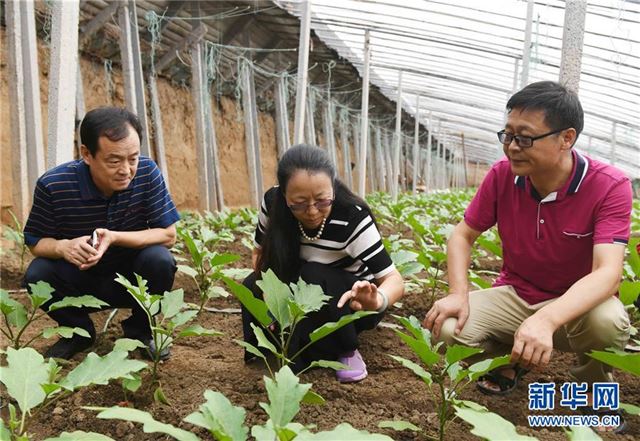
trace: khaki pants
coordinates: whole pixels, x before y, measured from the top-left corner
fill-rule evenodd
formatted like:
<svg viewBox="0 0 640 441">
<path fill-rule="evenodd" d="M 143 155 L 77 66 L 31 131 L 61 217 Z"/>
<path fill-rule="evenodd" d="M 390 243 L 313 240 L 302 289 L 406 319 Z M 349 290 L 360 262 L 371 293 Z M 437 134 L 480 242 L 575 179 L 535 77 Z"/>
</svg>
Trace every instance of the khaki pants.
<svg viewBox="0 0 640 441">
<path fill-rule="evenodd" d="M 484 352 L 471 361 L 500 356 L 511 352 L 515 332 L 522 322 L 554 299 L 536 304 L 530 305 L 519 297 L 512 286 L 502 286 L 469 293 L 470 315 L 458 337 L 454 335 L 456 318 L 448 318 L 443 324 L 439 339 L 449 345 L 457 343 L 468 346 L 484 348 Z M 570 369 L 570 374 L 578 381 L 591 383 L 612 381 L 611 367 L 585 355 L 592 350 L 603 350 L 608 347 L 623 349 L 629 339 L 630 325 L 628 316 L 621 302 L 615 297 L 611 297 L 585 314 L 561 327 L 554 333 L 553 340 L 554 349 L 576 353 L 578 357 L 578 365 Z"/>
</svg>

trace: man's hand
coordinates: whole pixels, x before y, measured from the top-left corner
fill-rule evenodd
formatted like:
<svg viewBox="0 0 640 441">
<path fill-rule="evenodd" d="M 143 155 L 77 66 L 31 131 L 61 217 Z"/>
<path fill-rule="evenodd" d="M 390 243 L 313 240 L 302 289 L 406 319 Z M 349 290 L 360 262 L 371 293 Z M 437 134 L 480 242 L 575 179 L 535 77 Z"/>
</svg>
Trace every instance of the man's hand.
<svg viewBox="0 0 640 441">
<path fill-rule="evenodd" d="M 537 313 L 524 320 L 514 335 L 514 344 L 512 349 L 511 358 L 512 363 L 518 363 L 522 366 L 528 369 L 545 366 L 550 360 L 553 348 L 553 336 L 555 329 L 552 323 Z"/>
<path fill-rule="evenodd" d="M 82 265 L 84 265 L 94 256 L 99 252 L 89 244 L 91 237 L 89 236 L 82 236 L 77 238 L 60 242 L 61 249 L 60 252 L 65 260 L 82 269 Z"/>
<path fill-rule="evenodd" d="M 351 289 L 343 294 L 339 300 L 337 306 L 339 308 L 343 307 L 346 302 L 350 301 L 349 305 L 353 311 L 366 310 L 374 311 L 382 306 L 382 301 L 380 297 L 377 293 L 377 286 L 374 284 L 367 281 L 356 281 Z"/>
<path fill-rule="evenodd" d="M 453 293 L 435 302 L 431 309 L 427 313 L 423 322 L 423 326 L 431 331 L 436 339 L 438 339 L 443 322 L 449 317 L 453 317 L 457 318 L 455 333 L 457 336 L 463 328 L 469 315 L 469 305 L 468 294 L 457 294 Z"/>
<path fill-rule="evenodd" d="M 86 270 L 96 265 L 100 260 L 104 254 L 115 240 L 113 232 L 107 229 L 98 228 L 95 231 L 97 238 L 97 243 L 94 243 L 95 250 L 94 248 L 95 253 L 86 260 L 87 261 L 78 267 L 82 270 Z"/>
</svg>

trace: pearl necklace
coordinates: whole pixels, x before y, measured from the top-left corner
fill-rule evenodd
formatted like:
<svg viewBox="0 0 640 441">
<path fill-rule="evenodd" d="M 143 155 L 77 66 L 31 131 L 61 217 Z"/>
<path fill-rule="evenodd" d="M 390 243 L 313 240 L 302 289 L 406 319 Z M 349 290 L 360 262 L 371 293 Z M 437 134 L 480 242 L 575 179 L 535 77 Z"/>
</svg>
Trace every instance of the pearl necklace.
<svg viewBox="0 0 640 441">
<path fill-rule="evenodd" d="M 305 232 L 303 227 L 301 223 L 298 221 L 298 225 L 301 235 L 307 240 L 312 242 L 318 240 L 321 236 L 323 232 L 323 230 L 325 226 L 326 218 L 323 218 L 323 220 L 316 235 L 313 237 L 308 236 Z"/>
</svg>

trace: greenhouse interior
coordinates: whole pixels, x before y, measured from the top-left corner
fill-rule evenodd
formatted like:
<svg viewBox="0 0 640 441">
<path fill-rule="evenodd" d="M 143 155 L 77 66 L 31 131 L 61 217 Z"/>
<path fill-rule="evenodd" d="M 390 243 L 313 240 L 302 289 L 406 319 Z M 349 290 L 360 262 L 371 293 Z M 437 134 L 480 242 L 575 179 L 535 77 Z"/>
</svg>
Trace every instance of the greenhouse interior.
<svg viewBox="0 0 640 441">
<path fill-rule="evenodd" d="M 640 0 L 0 0 L 1 229 L 0 258 L 0 440 L 279 440 L 640 440 Z"/>
</svg>

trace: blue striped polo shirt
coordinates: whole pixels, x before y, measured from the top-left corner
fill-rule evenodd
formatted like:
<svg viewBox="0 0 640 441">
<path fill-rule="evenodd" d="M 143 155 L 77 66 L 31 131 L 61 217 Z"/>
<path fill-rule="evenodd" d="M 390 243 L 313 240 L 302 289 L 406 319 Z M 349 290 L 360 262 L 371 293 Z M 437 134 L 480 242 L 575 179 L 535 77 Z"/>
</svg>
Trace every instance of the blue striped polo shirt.
<svg viewBox="0 0 640 441">
<path fill-rule="evenodd" d="M 137 231 L 152 228 L 165 228 L 177 222 L 180 217 L 168 192 L 161 173 L 155 162 L 141 155 L 136 173 L 126 190 L 114 192 L 111 197 L 105 197 L 94 184 L 89 168 L 82 159 L 60 165 L 48 171 L 38 179 L 34 193 L 32 209 L 24 229 L 25 243 L 29 246 L 35 246 L 41 238 L 70 239 L 91 234 L 97 228 L 104 228 L 115 231 Z M 103 260 L 112 260 L 119 254 L 116 246 L 104 255 Z"/>
</svg>

